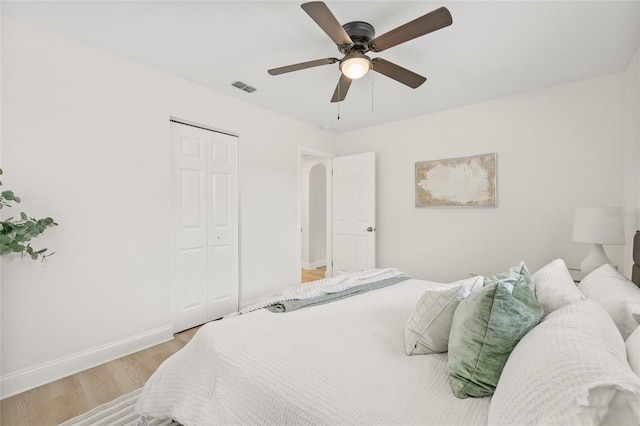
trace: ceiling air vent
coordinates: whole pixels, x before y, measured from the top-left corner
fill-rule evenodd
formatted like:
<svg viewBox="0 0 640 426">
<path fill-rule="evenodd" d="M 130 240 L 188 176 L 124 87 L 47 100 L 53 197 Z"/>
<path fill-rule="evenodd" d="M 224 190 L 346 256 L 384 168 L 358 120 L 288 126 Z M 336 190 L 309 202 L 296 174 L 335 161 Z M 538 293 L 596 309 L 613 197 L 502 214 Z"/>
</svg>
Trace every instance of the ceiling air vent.
<svg viewBox="0 0 640 426">
<path fill-rule="evenodd" d="M 257 89 L 242 82 L 238 81 L 234 81 L 231 85 L 246 92 L 251 93 L 255 92 Z"/>
</svg>

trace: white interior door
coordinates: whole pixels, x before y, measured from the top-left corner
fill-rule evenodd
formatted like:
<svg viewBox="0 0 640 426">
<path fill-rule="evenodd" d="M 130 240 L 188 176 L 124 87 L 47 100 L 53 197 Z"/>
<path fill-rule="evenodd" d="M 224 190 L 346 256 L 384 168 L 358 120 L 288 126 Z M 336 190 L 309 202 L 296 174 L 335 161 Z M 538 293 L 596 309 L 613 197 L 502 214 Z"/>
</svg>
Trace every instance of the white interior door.
<svg viewBox="0 0 640 426">
<path fill-rule="evenodd" d="M 334 275 L 368 269 L 375 268 L 375 235 L 376 231 L 375 216 L 375 152 L 359 154 L 333 158 L 333 263 Z"/>
<path fill-rule="evenodd" d="M 173 323 L 175 333 L 220 317 L 237 309 L 238 305 L 238 226 L 237 137 L 179 123 L 171 122 L 173 157 L 173 199 L 175 223 L 172 235 L 171 275 Z"/>
</svg>

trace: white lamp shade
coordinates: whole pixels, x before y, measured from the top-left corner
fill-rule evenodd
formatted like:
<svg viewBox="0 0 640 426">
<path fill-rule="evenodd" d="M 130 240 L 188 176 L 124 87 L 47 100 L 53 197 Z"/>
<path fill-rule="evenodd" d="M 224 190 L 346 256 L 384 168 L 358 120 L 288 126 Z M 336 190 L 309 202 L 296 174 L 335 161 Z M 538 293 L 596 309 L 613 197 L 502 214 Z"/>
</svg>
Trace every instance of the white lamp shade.
<svg viewBox="0 0 640 426">
<path fill-rule="evenodd" d="M 623 211 L 619 208 L 577 208 L 575 212 L 573 232 L 573 241 L 579 242 L 609 245 L 617 245 L 625 243 L 624 230 L 624 216 Z"/>
<path fill-rule="evenodd" d="M 371 67 L 371 60 L 365 55 L 361 54 L 357 52 L 353 52 L 343 59 L 340 65 L 340 69 L 345 76 L 351 79 L 357 79 L 362 77 L 368 72 Z"/>
</svg>

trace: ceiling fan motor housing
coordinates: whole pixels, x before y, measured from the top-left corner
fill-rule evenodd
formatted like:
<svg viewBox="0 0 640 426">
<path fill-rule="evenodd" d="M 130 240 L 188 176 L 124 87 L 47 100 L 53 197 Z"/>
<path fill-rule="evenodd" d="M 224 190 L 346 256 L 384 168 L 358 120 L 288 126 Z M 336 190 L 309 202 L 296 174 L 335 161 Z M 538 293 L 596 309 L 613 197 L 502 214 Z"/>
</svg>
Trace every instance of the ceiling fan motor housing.
<svg viewBox="0 0 640 426">
<path fill-rule="evenodd" d="M 352 51 L 356 50 L 365 53 L 369 50 L 369 43 L 375 36 L 375 31 L 373 26 L 366 22 L 360 21 L 348 22 L 342 26 L 353 42 L 353 45 L 339 45 L 338 50 L 345 55 Z"/>
</svg>

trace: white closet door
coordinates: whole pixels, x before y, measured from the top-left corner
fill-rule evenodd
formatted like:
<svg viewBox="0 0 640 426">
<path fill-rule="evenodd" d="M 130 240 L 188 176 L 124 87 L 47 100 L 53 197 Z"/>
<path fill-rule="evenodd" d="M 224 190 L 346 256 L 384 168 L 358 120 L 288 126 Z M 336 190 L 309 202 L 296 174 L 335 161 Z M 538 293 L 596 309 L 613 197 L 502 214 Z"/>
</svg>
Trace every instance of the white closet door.
<svg viewBox="0 0 640 426">
<path fill-rule="evenodd" d="M 208 172 L 209 176 L 209 193 L 208 220 L 209 224 L 208 239 L 209 270 L 210 290 L 208 300 L 208 317 L 210 321 L 237 310 L 238 306 L 238 198 L 238 160 L 237 137 L 220 133 L 210 132 Z"/>
<path fill-rule="evenodd" d="M 375 234 L 375 152 L 365 153 L 333 158 L 333 265 L 334 275 L 374 268 L 376 255 Z"/>
<path fill-rule="evenodd" d="M 237 137 L 231 136 L 178 123 L 171 122 L 173 152 L 173 199 L 175 222 L 172 241 L 171 290 L 174 332 L 202 324 L 236 310 L 238 305 L 238 230 Z"/>
</svg>

